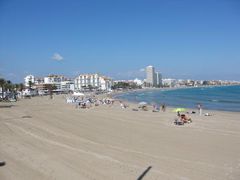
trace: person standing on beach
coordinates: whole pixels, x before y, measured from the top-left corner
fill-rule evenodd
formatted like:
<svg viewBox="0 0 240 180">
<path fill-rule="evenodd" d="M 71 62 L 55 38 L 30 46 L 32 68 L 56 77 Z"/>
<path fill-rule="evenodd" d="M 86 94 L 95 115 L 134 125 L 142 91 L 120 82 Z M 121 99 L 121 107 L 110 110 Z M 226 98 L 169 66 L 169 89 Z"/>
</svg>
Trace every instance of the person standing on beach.
<svg viewBox="0 0 240 180">
<path fill-rule="evenodd" d="M 162 105 L 162 111 L 165 112 L 166 111 L 166 107 L 165 103 L 163 104 Z"/>
<path fill-rule="evenodd" d="M 199 114 L 201 117 L 202 113 L 202 106 L 203 105 L 199 104 L 197 106 L 198 108 Z"/>
</svg>

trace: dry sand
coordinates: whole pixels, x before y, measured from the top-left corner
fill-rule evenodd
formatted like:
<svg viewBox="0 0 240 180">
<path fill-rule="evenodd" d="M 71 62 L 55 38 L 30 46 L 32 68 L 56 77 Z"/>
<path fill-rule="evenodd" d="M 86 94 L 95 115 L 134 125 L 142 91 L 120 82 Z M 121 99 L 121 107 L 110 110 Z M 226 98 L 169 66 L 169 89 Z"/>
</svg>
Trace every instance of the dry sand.
<svg viewBox="0 0 240 180">
<path fill-rule="evenodd" d="M 77 109 L 72 105 L 66 104 L 63 96 L 58 96 L 51 100 L 46 97 L 38 97 L 22 100 L 16 103 L 10 108 L 0 108 L 0 159 L 5 161 L 6 165 L 0 168 L 0 180 L 50 180 L 54 179 L 61 180 L 88 180 L 92 179 L 103 180 L 136 180 L 148 169 L 142 179 L 146 180 L 155 179 L 192 179 L 215 179 L 219 180 L 234 179 L 240 179 L 240 113 L 226 112 L 212 112 L 213 116 L 207 116 L 192 115 L 193 123 L 182 126 L 175 126 L 173 122 L 175 115 L 169 108 L 166 112 L 132 111 L 133 105 L 129 108 L 121 109 L 118 103 L 111 107 L 105 106 L 94 107 L 90 109 Z"/>
</svg>

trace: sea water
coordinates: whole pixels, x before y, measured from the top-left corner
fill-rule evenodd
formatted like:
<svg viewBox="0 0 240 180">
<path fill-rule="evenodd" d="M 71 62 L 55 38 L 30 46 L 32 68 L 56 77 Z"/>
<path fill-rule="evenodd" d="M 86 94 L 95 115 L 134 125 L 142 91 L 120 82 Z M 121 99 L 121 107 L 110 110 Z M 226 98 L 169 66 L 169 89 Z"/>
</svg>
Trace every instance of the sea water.
<svg viewBox="0 0 240 180">
<path fill-rule="evenodd" d="M 123 99 L 134 102 L 139 102 L 144 101 L 150 104 L 165 104 L 168 106 L 187 108 L 196 108 L 198 103 L 202 104 L 203 108 L 206 109 L 230 111 L 240 112 L 240 86 L 215 86 L 213 87 L 201 87 L 187 88 L 169 89 L 149 90 L 137 91 L 119 95 L 118 94 L 117 98 Z"/>
</svg>

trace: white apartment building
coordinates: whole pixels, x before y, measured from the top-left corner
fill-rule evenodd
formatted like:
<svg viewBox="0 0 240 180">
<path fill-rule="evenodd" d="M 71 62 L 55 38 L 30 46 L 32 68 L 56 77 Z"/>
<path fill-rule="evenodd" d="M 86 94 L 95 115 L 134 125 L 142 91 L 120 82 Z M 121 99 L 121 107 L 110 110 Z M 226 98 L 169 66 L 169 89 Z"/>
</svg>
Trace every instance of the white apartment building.
<svg viewBox="0 0 240 180">
<path fill-rule="evenodd" d="M 37 85 L 45 83 L 44 82 L 44 78 L 39 77 L 35 77 L 34 80 L 34 84 Z"/>
<path fill-rule="evenodd" d="M 65 91 L 65 92 L 70 90 L 74 91 L 74 82 L 61 75 L 50 75 L 43 78 L 34 78 L 34 76 L 33 75 L 29 75 L 24 78 L 25 82 L 25 86 L 28 87 L 29 87 L 29 82 L 30 80 L 33 84 L 34 82 L 34 88 L 35 88 L 42 91 L 43 90 L 47 90 L 46 87 L 47 84 L 51 84 L 55 86 L 56 87 L 55 91 Z"/>
<path fill-rule="evenodd" d="M 70 83 L 67 79 L 67 78 L 61 75 L 50 75 L 46 77 L 44 77 L 44 84 L 51 84 L 55 86 L 56 87 L 55 91 L 67 91 L 67 88 L 71 86 L 67 85 L 69 83 Z"/>
<path fill-rule="evenodd" d="M 61 75 L 50 75 L 46 77 L 44 77 L 44 83 L 46 84 L 50 84 L 59 83 L 68 79 Z"/>
<path fill-rule="evenodd" d="M 67 81 L 63 81 L 60 83 L 60 87 L 61 91 L 70 91 L 68 90 L 74 91 L 74 82 L 69 80 Z"/>
<path fill-rule="evenodd" d="M 132 81 L 137 84 L 139 86 L 141 86 L 143 83 L 143 81 L 139 79 L 138 80 L 137 78 Z"/>
<path fill-rule="evenodd" d="M 162 82 L 164 86 L 175 87 L 177 84 L 177 80 L 176 79 L 172 79 L 168 78 L 170 79 L 163 79 Z"/>
<path fill-rule="evenodd" d="M 95 74 L 82 74 L 75 78 L 74 83 L 75 90 L 80 90 L 80 91 L 85 89 L 86 88 L 90 88 L 90 87 L 95 89 L 104 90 L 111 90 L 112 82 L 112 80 L 111 79 L 104 76 L 100 75 L 97 73 Z"/>
<path fill-rule="evenodd" d="M 35 81 L 34 78 L 34 76 L 32 75 L 27 75 L 24 79 L 24 85 L 27 87 L 29 87 L 29 83 L 30 81 L 33 85 Z"/>
</svg>

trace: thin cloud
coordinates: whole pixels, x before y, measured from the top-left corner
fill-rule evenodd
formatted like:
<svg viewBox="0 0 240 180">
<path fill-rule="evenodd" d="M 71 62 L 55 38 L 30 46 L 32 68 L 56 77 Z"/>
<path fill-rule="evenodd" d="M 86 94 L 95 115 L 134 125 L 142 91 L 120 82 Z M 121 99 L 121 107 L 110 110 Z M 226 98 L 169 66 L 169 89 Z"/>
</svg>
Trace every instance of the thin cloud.
<svg viewBox="0 0 240 180">
<path fill-rule="evenodd" d="M 53 60 L 58 61 L 62 61 L 64 58 L 58 53 L 54 53 L 52 57 Z"/>
<path fill-rule="evenodd" d="M 142 68 L 138 71 L 143 72 L 145 72 L 145 70 L 146 69 Z"/>
</svg>

